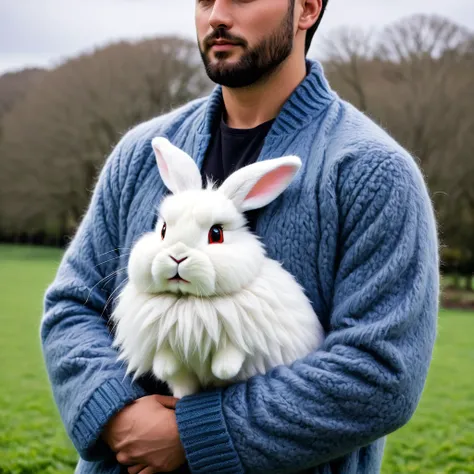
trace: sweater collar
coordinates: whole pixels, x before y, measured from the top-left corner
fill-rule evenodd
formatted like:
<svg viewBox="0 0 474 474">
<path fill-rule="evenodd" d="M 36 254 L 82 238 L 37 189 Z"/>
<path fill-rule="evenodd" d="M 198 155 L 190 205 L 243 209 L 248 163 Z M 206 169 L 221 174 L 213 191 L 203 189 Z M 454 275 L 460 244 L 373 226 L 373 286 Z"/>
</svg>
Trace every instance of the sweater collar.
<svg viewBox="0 0 474 474">
<path fill-rule="evenodd" d="M 307 59 L 306 61 L 307 73 L 306 77 L 297 87 L 290 96 L 283 106 L 279 114 L 276 118 L 269 135 L 278 135 L 292 133 L 306 125 L 326 110 L 329 104 L 336 99 L 337 95 L 331 88 L 324 74 L 323 67 L 318 61 Z M 203 119 L 199 127 L 199 133 L 206 135 L 211 134 L 213 129 L 213 125 L 220 115 L 223 100 L 222 95 L 222 87 L 218 84 L 210 94 L 208 98 Z"/>
</svg>

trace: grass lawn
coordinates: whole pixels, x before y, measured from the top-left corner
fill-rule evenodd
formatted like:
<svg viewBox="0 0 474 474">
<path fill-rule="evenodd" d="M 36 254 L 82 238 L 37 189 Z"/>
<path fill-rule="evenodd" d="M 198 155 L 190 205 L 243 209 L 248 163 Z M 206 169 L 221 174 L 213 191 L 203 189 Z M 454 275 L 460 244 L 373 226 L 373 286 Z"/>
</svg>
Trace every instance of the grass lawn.
<svg viewBox="0 0 474 474">
<path fill-rule="evenodd" d="M 448 473 L 453 474 L 474 473 L 474 317 L 474 313 L 455 311 L 442 311 L 440 315 L 437 340 L 432 365 L 420 404 L 413 418 L 406 426 L 389 436 L 384 459 L 384 473 Z"/>
<path fill-rule="evenodd" d="M 51 396 L 40 347 L 39 326 L 42 310 L 42 302 L 44 291 L 53 278 L 61 255 L 58 250 L 0 246 L 0 316 L 1 320 L 0 345 L 0 473 L 17 474 L 37 473 L 46 474 L 73 473 L 76 455 L 63 429 Z"/>
<path fill-rule="evenodd" d="M 66 436 L 50 394 L 39 343 L 39 325 L 44 291 L 54 276 L 61 254 L 53 249 L 0 246 L 0 306 L 1 310 L 0 357 L 0 474 L 73 474 L 76 458 L 76 454 Z M 383 467 L 383 474 L 401 473 L 474 473 L 474 313 L 454 311 L 441 311 L 439 323 L 439 334 L 428 382 L 418 410 L 409 424 L 388 438 Z"/>
</svg>

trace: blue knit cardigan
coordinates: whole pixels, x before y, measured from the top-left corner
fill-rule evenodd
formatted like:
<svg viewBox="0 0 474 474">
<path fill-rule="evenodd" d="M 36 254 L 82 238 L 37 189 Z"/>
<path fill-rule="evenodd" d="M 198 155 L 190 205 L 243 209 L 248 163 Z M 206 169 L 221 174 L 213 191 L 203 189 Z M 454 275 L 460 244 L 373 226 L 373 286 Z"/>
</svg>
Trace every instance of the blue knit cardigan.
<svg viewBox="0 0 474 474">
<path fill-rule="evenodd" d="M 380 471 L 385 436 L 407 423 L 417 407 L 427 375 L 435 339 L 439 291 L 437 230 L 432 206 L 422 174 L 413 158 L 382 129 L 332 91 L 318 62 L 308 61 L 308 75 L 285 103 L 266 138 L 259 161 L 289 154 L 300 156 L 303 168 L 288 190 L 259 213 L 256 230 L 266 246 L 269 256 L 280 261 L 305 289 L 328 335 L 322 348 L 288 367 L 284 366 L 230 387 L 183 398 L 176 408 L 179 431 L 192 473 L 373 473 Z M 115 298 L 126 276 L 128 250 L 142 233 L 153 230 L 157 206 L 166 191 L 160 178 L 150 143 L 154 136 L 164 136 L 190 154 L 201 167 L 214 121 L 218 119 L 222 104 L 222 89 L 216 86 L 212 94 L 129 130 L 114 149 L 102 170 L 87 211 L 62 260 L 55 279 L 46 291 L 41 329 L 42 348 L 52 390 L 66 430 L 82 459 L 76 473 L 119 473 L 113 454 L 98 436 L 109 418 L 132 400 L 148 394 L 143 385 L 128 378 L 112 347 L 108 319 Z"/>
</svg>

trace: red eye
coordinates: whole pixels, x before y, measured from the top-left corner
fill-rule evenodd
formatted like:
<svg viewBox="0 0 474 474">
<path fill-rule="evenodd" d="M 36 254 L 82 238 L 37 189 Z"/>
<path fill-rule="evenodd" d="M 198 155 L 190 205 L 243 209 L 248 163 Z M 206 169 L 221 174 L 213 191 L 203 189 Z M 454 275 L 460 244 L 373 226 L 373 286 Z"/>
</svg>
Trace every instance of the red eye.
<svg viewBox="0 0 474 474">
<path fill-rule="evenodd" d="M 223 228 L 219 225 L 215 225 L 210 228 L 208 239 L 210 245 L 211 244 L 223 243 L 224 241 Z"/>
<path fill-rule="evenodd" d="M 164 239 L 166 234 L 166 223 L 164 223 L 162 229 L 161 233 L 162 239 Z"/>
</svg>

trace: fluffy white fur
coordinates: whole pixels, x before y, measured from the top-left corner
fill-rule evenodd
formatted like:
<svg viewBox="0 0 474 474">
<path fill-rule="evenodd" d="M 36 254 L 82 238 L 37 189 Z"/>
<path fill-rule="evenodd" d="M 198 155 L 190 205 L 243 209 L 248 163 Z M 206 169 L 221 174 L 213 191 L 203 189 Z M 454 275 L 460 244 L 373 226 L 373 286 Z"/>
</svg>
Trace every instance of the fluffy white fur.
<svg viewBox="0 0 474 474">
<path fill-rule="evenodd" d="M 245 379 L 281 364 L 288 365 L 319 347 L 323 341 L 323 330 L 303 290 L 293 277 L 277 262 L 268 258 L 260 241 L 247 228 L 242 211 L 264 206 L 284 191 L 302 163 L 295 156 L 255 163 L 232 174 L 219 189 L 201 189 L 200 172 L 192 159 L 161 137 L 152 141 L 159 170 L 165 184 L 174 193 L 163 201 L 155 231 L 144 234 L 133 247 L 129 262 L 129 280 L 120 294 L 112 318 L 116 325 L 115 345 L 121 352 L 120 357 L 135 377 L 150 371 L 158 378 L 167 382 L 176 398 L 194 393 L 203 387 L 220 385 Z M 220 224 L 224 237 L 224 243 L 209 243 L 209 229 Z M 165 222 L 167 231 L 162 237 Z"/>
</svg>

